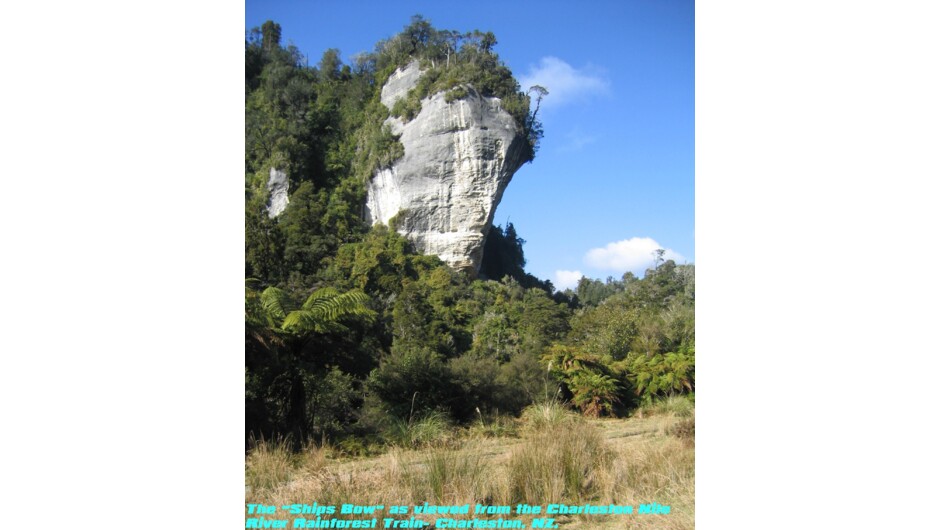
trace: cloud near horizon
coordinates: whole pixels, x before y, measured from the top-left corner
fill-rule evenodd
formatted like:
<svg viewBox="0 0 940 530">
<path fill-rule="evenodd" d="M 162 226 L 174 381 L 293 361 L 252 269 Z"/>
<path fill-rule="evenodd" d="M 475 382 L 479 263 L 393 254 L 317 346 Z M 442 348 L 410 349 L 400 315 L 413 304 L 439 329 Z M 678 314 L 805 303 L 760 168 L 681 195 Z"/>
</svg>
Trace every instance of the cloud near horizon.
<svg viewBox="0 0 940 530">
<path fill-rule="evenodd" d="M 529 72 L 518 77 L 522 90 L 527 91 L 532 85 L 540 85 L 548 90 L 548 94 L 542 101 L 542 108 L 556 107 L 592 95 L 608 93 L 609 87 L 609 82 L 597 73 L 595 68 L 589 67 L 577 69 L 557 57 L 549 56 L 542 58 L 537 66 L 529 66 Z"/>
<path fill-rule="evenodd" d="M 573 271 L 563 270 L 555 270 L 555 278 L 553 284 L 558 291 L 563 291 L 569 288 L 574 289 L 583 275 L 581 271 L 577 270 Z"/>
<path fill-rule="evenodd" d="M 653 239 L 648 237 L 634 237 L 632 238 L 610 243 L 601 248 L 594 248 L 588 251 L 583 259 L 585 263 L 595 268 L 620 272 L 630 271 L 636 273 L 641 273 L 646 269 L 652 266 L 654 262 L 654 252 L 658 249 L 665 249 L 664 259 L 671 259 L 680 263 L 686 259 L 678 253 L 661 245 Z"/>
</svg>

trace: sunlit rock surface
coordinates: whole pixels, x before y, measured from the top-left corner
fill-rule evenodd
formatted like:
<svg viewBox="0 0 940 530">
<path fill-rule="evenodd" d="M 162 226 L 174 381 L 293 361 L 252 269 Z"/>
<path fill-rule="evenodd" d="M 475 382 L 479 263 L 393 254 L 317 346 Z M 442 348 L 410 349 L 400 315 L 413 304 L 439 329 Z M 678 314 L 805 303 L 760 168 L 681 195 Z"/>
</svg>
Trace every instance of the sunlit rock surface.
<svg viewBox="0 0 940 530">
<path fill-rule="evenodd" d="M 472 87 L 466 86 L 468 94 L 466 98 L 447 103 L 443 92 L 422 100 L 421 112 L 408 123 L 393 117 L 386 122 L 395 134 L 400 134 L 405 154 L 391 168 L 379 170 L 369 184 L 366 208 L 367 219 L 373 224 L 382 223 L 388 225 L 394 216 L 397 231 L 412 241 L 419 252 L 437 255 L 453 267 L 476 274 L 481 264 L 484 242 L 496 209 L 512 176 L 525 161 L 526 138 L 511 115 L 500 108 L 500 99 L 480 96 Z M 421 76 L 416 62 L 392 75 L 382 90 L 381 100 L 390 110 L 398 98 L 404 97 Z"/>
<path fill-rule="evenodd" d="M 289 201 L 288 194 L 289 182 L 287 174 L 272 167 L 270 171 L 267 187 L 269 194 L 268 215 L 272 218 L 280 215 L 288 205 Z"/>
</svg>

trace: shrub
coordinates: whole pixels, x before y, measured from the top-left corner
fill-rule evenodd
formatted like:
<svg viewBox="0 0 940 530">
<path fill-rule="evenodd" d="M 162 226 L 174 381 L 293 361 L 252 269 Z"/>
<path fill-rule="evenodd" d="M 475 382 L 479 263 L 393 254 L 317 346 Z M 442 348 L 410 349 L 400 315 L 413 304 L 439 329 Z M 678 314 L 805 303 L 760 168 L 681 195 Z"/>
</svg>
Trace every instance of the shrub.
<svg viewBox="0 0 940 530">
<path fill-rule="evenodd" d="M 459 86 L 445 93 L 445 102 L 450 103 L 456 100 L 462 99 L 467 97 L 468 93 L 465 87 Z"/>
<path fill-rule="evenodd" d="M 448 404 L 452 399 L 450 371 L 439 354 L 424 349 L 414 348 L 401 352 L 397 351 L 382 361 L 378 369 L 374 370 L 370 376 L 368 387 L 383 403 L 394 417 L 407 420 L 426 415 Z"/>
<path fill-rule="evenodd" d="M 400 117 L 406 123 L 414 118 L 419 114 L 422 107 L 420 99 L 418 99 L 411 97 L 402 97 L 395 102 L 391 111 L 391 116 Z"/>
</svg>

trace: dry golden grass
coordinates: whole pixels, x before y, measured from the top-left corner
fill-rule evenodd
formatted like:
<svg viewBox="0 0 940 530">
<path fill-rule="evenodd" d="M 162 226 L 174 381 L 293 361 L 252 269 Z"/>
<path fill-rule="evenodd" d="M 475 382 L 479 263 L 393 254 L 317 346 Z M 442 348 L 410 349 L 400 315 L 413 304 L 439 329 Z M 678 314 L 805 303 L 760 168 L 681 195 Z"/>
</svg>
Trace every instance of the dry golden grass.
<svg viewBox="0 0 940 530">
<path fill-rule="evenodd" d="M 558 425 L 530 433 L 510 454 L 507 473 L 509 482 L 508 496 L 502 498 L 503 504 L 512 505 L 523 502 L 531 505 L 589 498 L 596 488 L 598 474 L 610 466 L 613 455 L 603 441 L 599 428 L 582 421 L 568 425 Z"/>
<path fill-rule="evenodd" d="M 297 455 L 290 455 L 285 444 L 259 444 L 246 460 L 246 502 L 279 505 L 297 503 L 339 505 L 343 503 L 397 505 L 451 505 L 474 504 L 499 505 L 566 503 L 570 505 L 593 504 L 639 505 L 654 502 L 672 507 L 668 515 L 589 515 L 555 516 L 562 529 L 615 528 L 685 530 L 694 528 L 694 441 L 689 443 L 688 426 L 678 427 L 682 421 L 694 425 L 694 408 L 690 419 L 667 411 L 642 418 L 589 420 L 552 410 L 530 411 L 518 427 L 519 438 L 496 438 L 471 431 L 445 445 L 427 446 L 421 449 L 393 448 L 379 457 L 356 459 L 332 458 L 331 450 L 312 447 Z M 505 517 L 522 519 L 527 527 L 533 516 L 518 516 L 514 514 Z M 389 517 L 387 509 L 376 517 Z M 425 516 L 432 524 L 436 516 Z"/>
<path fill-rule="evenodd" d="M 260 493 L 275 489 L 291 478 L 293 471 L 292 456 L 288 447 L 288 443 L 284 441 L 278 441 L 272 442 L 262 441 L 257 443 L 246 459 L 246 486 L 250 491 Z"/>
</svg>

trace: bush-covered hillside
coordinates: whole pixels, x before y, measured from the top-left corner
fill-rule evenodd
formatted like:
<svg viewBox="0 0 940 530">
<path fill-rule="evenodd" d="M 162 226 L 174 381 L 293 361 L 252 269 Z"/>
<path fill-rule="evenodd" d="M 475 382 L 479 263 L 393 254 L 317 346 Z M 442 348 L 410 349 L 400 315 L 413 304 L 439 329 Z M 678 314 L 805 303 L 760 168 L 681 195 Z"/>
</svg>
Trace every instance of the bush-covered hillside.
<svg viewBox="0 0 940 530">
<path fill-rule="evenodd" d="M 556 293 L 551 284 L 525 273 L 524 242 L 511 224 L 490 230 L 479 280 L 455 272 L 434 256 L 417 255 L 405 239 L 385 226 L 368 227 L 362 220 L 365 184 L 376 169 L 402 156 L 401 144 L 381 125 L 390 114 L 378 99 L 382 84 L 397 67 L 419 59 L 430 72 L 397 110 L 406 118 L 425 95 L 447 90 L 448 97 L 461 98 L 465 86 L 500 98 L 529 136 L 532 160 L 541 134 L 536 107 L 497 55 L 493 33 L 441 31 L 417 16 L 401 33 L 378 43 L 374 52 L 343 61 L 338 50 L 329 49 L 314 66 L 293 46 L 283 46 L 280 26 L 270 21 L 250 32 L 246 40 L 245 201 L 246 438 L 288 436 L 297 446 L 310 440 L 387 439 L 423 419 L 455 423 L 518 413 L 532 402 L 563 399 L 588 416 L 625 414 L 643 400 L 694 391 L 694 267 L 665 261 L 639 279 L 630 274 L 604 283 L 584 279 L 575 291 Z M 268 218 L 266 184 L 271 167 L 290 175 L 290 204 L 278 218 Z"/>
</svg>

